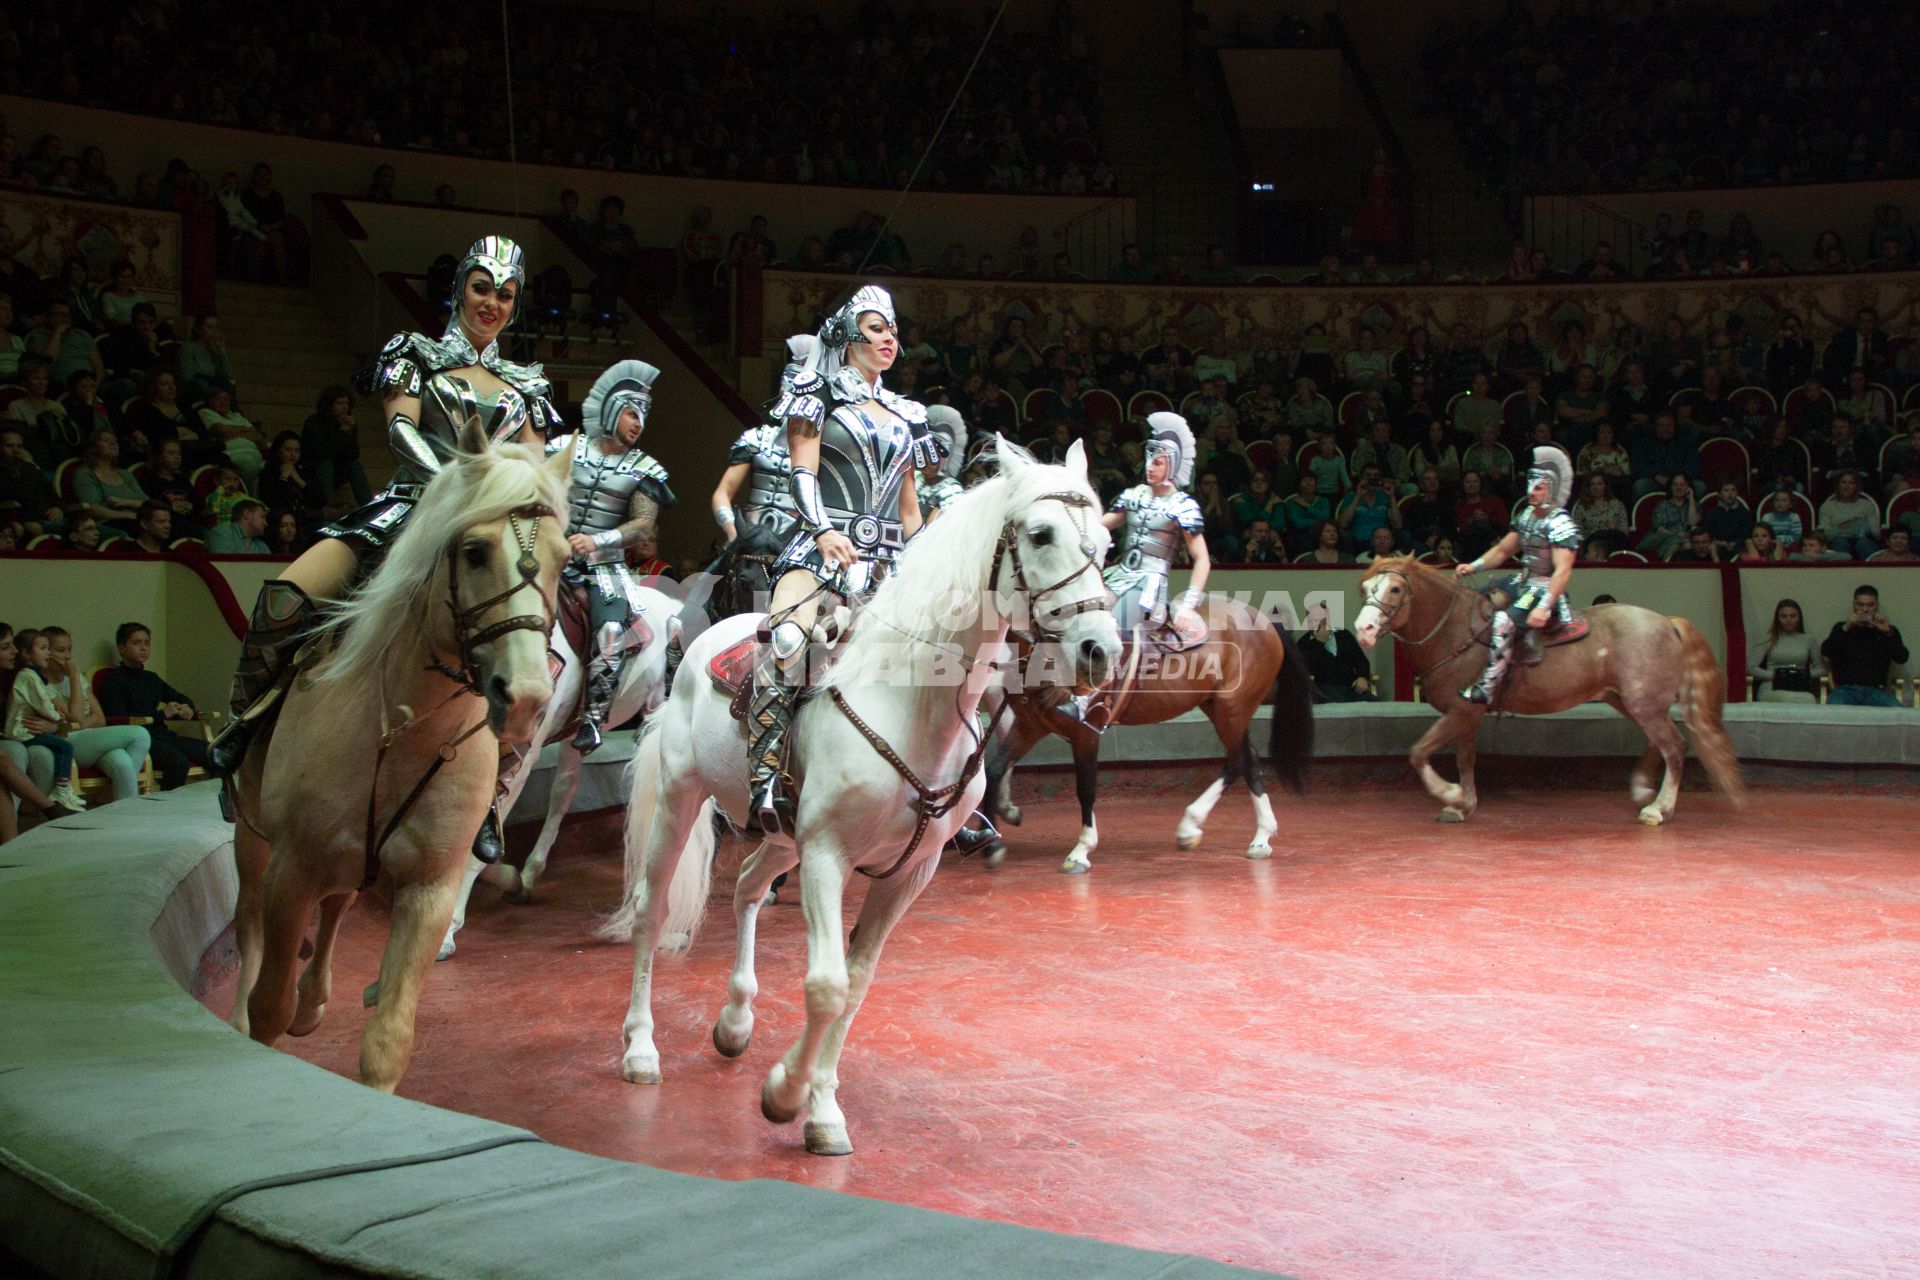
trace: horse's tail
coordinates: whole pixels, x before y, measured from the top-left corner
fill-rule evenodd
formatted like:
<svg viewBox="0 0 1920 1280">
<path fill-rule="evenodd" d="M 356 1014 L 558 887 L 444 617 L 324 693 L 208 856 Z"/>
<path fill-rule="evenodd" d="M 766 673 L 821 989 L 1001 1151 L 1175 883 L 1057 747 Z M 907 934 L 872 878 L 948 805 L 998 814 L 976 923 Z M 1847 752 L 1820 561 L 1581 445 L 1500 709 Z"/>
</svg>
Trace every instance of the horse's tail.
<svg viewBox="0 0 1920 1280">
<path fill-rule="evenodd" d="M 1683 712 L 1697 752 L 1714 787 L 1736 804 L 1744 803 L 1746 790 L 1737 757 L 1723 725 L 1724 675 L 1706 639 L 1688 619 L 1677 616 L 1668 618 L 1681 642 L 1686 677 L 1682 689 Z"/>
<path fill-rule="evenodd" d="M 1275 683 L 1268 755 L 1276 777 L 1294 793 L 1303 793 L 1306 787 L 1314 741 L 1311 680 L 1297 644 L 1284 628 L 1276 624 L 1275 629 L 1282 646 L 1282 662 Z"/>
<path fill-rule="evenodd" d="M 658 720 L 643 725 L 627 775 L 629 803 L 625 837 L 622 904 L 597 932 L 599 936 L 610 941 L 630 942 L 638 913 L 638 895 L 646 877 L 649 836 L 664 780 Z M 678 859 L 667 895 L 666 916 L 657 938 L 665 940 L 684 934 L 689 947 L 706 912 L 716 840 L 714 825 L 715 801 L 710 798 L 702 805 Z M 654 856 L 666 856 L 664 851 L 654 851 Z"/>
</svg>

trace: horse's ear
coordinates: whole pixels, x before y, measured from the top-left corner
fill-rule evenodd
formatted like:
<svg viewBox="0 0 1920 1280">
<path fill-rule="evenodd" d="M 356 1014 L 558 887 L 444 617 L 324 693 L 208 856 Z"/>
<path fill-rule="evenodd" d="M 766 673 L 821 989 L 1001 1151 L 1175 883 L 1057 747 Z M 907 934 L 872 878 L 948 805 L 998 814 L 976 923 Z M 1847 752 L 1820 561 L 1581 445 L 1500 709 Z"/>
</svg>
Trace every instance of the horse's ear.
<svg viewBox="0 0 1920 1280">
<path fill-rule="evenodd" d="M 482 454 L 488 451 L 489 440 L 485 429 L 477 415 L 470 415 L 459 431 L 458 446 L 462 452 L 470 454 Z"/>
<path fill-rule="evenodd" d="M 565 487 L 571 483 L 573 452 L 571 448 L 561 448 L 554 450 L 544 463 L 546 471 L 556 482 Z"/>
<path fill-rule="evenodd" d="M 1063 459 L 1063 464 L 1077 481 L 1091 488 L 1083 441 L 1077 438 L 1071 443 Z"/>
<path fill-rule="evenodd" d="M 1001 433 L 995 432 L 995 452 L 1000 470 L 1007 474 L 1016 473 L 1027 465 L 1025 451 L 1013 446 Z"/>
</svg>

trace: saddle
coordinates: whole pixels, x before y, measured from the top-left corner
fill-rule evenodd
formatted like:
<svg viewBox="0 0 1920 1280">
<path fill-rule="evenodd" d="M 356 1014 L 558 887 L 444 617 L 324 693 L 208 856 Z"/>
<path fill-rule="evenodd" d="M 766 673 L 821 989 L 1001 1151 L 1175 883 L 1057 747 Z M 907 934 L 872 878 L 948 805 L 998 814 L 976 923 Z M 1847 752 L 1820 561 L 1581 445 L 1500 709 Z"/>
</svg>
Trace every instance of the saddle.
<svg viewBox="0 0 1920 1280">
<path fill-rule="evenodd" d="M 578 661 L 582 673 L 579 696 L 564 718 L 549 726 L 546 742 L 569 740 L 578 729 L 585 710 L 588 693 L 586 670 L 594 655 L 589 608 L 589 586 L 570 587 L 563 585 L 556 598 L 556 622 L 561 636 Z M 644 618 L 636 616 L 630 627 L 633 643 L 631 652 L 642 652 L 652 643 L 653 631 Z M 549 664 L 551 673 L 557 681 L 563 661 L 549 648 Z"/>
<path fill-rule="evenodd" d="M 1546 650 L 1582 640 L 1589 634 L 1592 625 L 1583 612 L 1578 612 L 1569 623 L 1559 624 L 1538 630 L 1527 628 L 1525 643 L 1516 648 L 1513 660 L 1519 666 L 1535 666 L 1544 660 Z"/>
<path fill-rule="evenodd" d="M 718 691 L 730 695 L 729 710 L 735 719 L 744 722 L 753 696 L 756 674 L 761 667 L 763 650 L 771 641 L 763 621 L 761 629 L 729 646 L 709 660 L 706 673 Z M 851 631 L 851 620 L 843 621 L 838 608 L 815 622 L 813 641 L 827 647 L 826 665 L 830 664 L 832 655 Z M 810 686 L 797 691 L 802 701 L 809 695 Z"/>
</svg>

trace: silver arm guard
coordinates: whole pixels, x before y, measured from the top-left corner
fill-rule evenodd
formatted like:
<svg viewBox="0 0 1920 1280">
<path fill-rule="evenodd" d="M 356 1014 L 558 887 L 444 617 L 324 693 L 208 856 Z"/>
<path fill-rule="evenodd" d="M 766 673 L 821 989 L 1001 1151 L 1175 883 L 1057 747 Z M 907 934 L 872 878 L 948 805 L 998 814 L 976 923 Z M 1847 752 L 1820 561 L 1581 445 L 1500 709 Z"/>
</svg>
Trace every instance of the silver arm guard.
<svg viewBox="0 0 1920 1280">
<path fill-rule="evenodd" d="M 592 541 L 596 547 L 606 549 L 620 546 L 622 542 L 622 531 L 617 527 L 596 533 L 592 537 Z"/>
<path fill-rule="evenodd" d="M 810 532 L 816 536 L 831 530 L 832 526 L 825 515 L 817 477 L 811 469 L 796 465 L 791 474 L 790 487 L 801 524 Z"/>
<path fill-rule="evenodd" d="M 729 505 L 723 503 L 715 509 L 713 513 L 717 525 L 723 529 L 736 524 L 735 514 Z"/>
<path fill-rule="evenodd" d="M 389 449 L 403 462 L 427 475 L 437 474 L 441 469 L 441 461 L 413 420 L 404 413 L 396 413 L 389 423 Z"/>
<path fill-rule="evenodd" d="M 1190 587 L 1183 592 L 1179 600 L 1179 606 L 1197 612 L 1204 598 L 1204 594 L 1201 590 Z"/>
</svg>

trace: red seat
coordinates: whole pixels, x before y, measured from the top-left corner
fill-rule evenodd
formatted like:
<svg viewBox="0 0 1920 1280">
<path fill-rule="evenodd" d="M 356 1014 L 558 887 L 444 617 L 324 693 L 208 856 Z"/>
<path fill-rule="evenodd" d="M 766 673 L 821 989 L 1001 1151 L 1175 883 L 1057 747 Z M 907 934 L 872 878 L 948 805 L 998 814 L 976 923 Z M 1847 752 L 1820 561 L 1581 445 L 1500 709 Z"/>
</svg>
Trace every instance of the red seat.
<svg viewBox="0 0 1920 1280">
<path fill-rule="evenodd" d="M 1912 513 L 1920 513 L 1920 489 L 1909 488 L 1895 495 L 1887 502 L 1884 528 L 1896 525 L 1902 516 Z"/>
<path fill-rule="evenodd" d="M 1638 551 L 1623 549 L 1612 552 L 1607 558 L 1608 562 L 1615 562 L 1645 564 L 1649 563 L 1647 557 Z"/>
<path fill-rule="evenodd" d="M 1756 396 L 1763 398 L 1768 412 L 1778 412 L 1778 399 L 1770 389 L 1757 385 L 1747 385 L 1735 389 L 1728 398 L 1738 407 L 1749 397 Z"/>
<path fill-rule="evenodd" d="M 1271 442 L 1266 440 L 1257 440 L 1246 447 L 1246 456 L 1250 464 L 1258 469 L 1270 472 L 1282 459 L 1277 447 Z"/>
<path fill-rule="evenodd" d="M 190 481 L 197 496 L 203 500 L 216 490 L 219 483 L 218 468 L 212 465 L 204 465 L 191 472 Z"/>
<path fill-rule="evenodd" d="M 1704 440 L 1699 445 L 1702 478 L 1709 489 L 1717 489 L 1721 483 L 1731 479 L 1743 494 L 1749 493 L 1752 482 L 1752 465 L 1746 448 L 1740 441 L 1730 438 L 1721 437 Z"/>
<path fill-rule="evenodd" d="M 1781 407 L 1782 414 L 1792 420 L 1799 405 L 1804 402 L 1809 393 L 1806 387 L 1801 386 L 1788 393 Z M 1837 404 L 1831 392 L 1822 387 L 1818 393 L 1826 399 L 1830 408 Z"/>
<path fill-rule="evenodd" d="M 1635 502 L 1631 515 L 1631 529 L 1636 542 L 1651 533 L 1653 512 L 1660 501 L 1664 500 L 1665 495 L 1654 493 L 1648 493 Z"/>
<path fill-rule="evenodd" d="M 1365 392 L 1353 391 L 1344 395 L 1338 405 L 1336 419 L 1342 430 L 1343 438 L 1351 438 L 1355 430 L 1359 412 L 1365 407 Z M 1318 399 L 1326 399 L 1316 393 Z"/>
<path fill-rule="evenodd" d="M 1125 418 L 1124 409 L 1117 397 L 1110 391 L 1097 388 L 1083 393 L 1082 400 L 1086 413 L 1086 419 L 1089 424 L 1102 423 L 1117 425 Z"/>
<path fill-rule="evenodd" d="M 1155 390 L 1143 390 L 1134 393 L 1127 405 L 1126 416 L 1130 419 L 1143 419 L 1152 412 L 1171 411 L 1174 406 L 1167 396 Z"/>
<path fill-rule="evenodd" d="M 72 505 L 79 503 L 77 493 L 77 478 L 82 464 L 79 459 L 68 459 L 58 464 L 54 473 L 54 481 L 55 487 L 63 504 Z"/>
<path fill-rule="evenodd" d="M 1049 388 L 1037 388 L 1027 392 L 1021 404 L 1020 420 L 1024 423 L 1032 421 L 1044 413 L 1048 397 L 1053 393 Z"/>
</svg>

